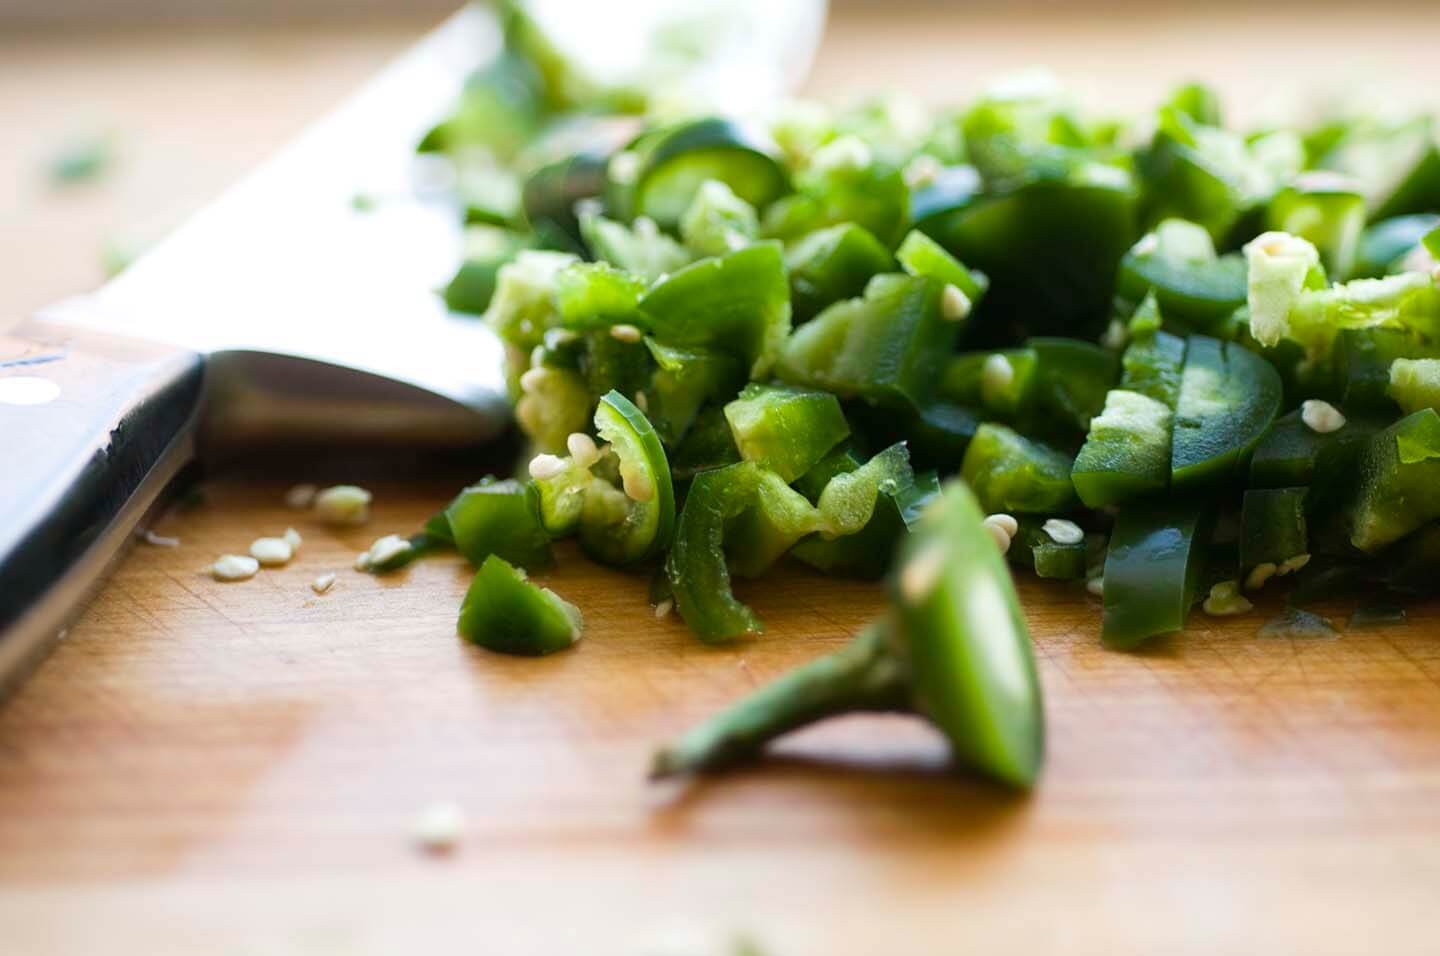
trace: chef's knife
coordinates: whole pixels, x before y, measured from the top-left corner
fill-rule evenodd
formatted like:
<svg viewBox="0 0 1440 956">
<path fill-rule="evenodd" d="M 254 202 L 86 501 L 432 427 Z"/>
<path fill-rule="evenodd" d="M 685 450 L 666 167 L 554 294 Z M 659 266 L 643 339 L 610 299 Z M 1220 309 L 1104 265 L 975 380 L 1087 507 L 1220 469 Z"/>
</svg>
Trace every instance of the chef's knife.
<svg viewBox="0 0 1440 956">
<path fill-rule="evenodd" d="M 473 444 L 493 436 L 507 424 L 500 344 L 479 321 L 449 314 L 434 291 L 454 269 L 463 239 L 452 207 L 417 190 L 414 143 L 451 105 L 467 73 L 499 50 L 499 32 L 489 11 L 469 8 L 453 18 L 332 114 L 97 293 L 61 303 L 0 337 L 0 665 L 0 692 L 43 655 L 201 441 L 233 446 L 251 441 L 423 445 Z M 788 38 L 740 36 L 733 58 L 754 86 L 756 49 L 771 50 L 771 74 L 794 83 L 812 53 L 824 6 L 816 1 L 806 17 L 788 16 Z M 363 193 L 381 197 L 373 210 L 360 212 L 352 200 Z M 765 19 L 742 18 L 752 34 Z M 732 92 L 746 87 L 730 78 L 721 85 Z"/>
</svg>

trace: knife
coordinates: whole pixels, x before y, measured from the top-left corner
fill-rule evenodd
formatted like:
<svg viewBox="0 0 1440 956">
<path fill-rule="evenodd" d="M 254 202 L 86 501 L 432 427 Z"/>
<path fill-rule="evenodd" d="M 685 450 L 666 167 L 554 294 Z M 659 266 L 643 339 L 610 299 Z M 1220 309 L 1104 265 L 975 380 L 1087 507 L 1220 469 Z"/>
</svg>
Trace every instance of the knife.
<svg viewBox="0 0 1440 956">
<path fill-rule="evenodd" d="M 434 291 L 448 279 L 461 255 L 464 234 L 450 203 L 418 181 L 414 143 L 449 109 L 469 72 L 499 52 L 501 38 L 493 13 L 474 7 L 457 14 L 314 127 L 96 293 L 61 302 L 0 336 L 0 655 L 0 694 L 13 687 L 43 657 L 196 452 L 286 442 L 313 447 L 336 443 L 396 447 L 473 445 L 493 437 L 508 426 L 501 345 L 481 321 L 450 314 Z M 754 86 L 756 49 L 765 48 L 787 86 L 799 81 L 823 24 L 823 2 L 814 0 L 801 15 L 782 18 L 789 36 L 751 43 L 761 19 L 741 18 L 749 31 L 729 56 L 736 70 L 714 74 L 729 93 L 741 88 L 732 72 L 744 72 L 756 99 L 781 91 Z M 358 211 L 353 199 L 361 193 L 383 197 L 371 211 Z"/>
</svg>

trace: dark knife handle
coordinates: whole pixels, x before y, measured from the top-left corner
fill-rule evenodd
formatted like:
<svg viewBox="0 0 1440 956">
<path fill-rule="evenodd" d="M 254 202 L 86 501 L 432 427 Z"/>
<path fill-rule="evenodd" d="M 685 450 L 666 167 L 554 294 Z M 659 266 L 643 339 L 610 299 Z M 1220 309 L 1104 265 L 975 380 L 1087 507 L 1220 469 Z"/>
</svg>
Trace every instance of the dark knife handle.
<svg viewBox="0 0 1440 956">
<path fill-rule="evenodd" d="M 202 399 L 204 363 L 196 353 L 32 320 L 0 339 L 0 691 L 12 684 L 43 655 L 117 557 L 163 489 L 193 454 L 193 435 Z"/>
</svg>

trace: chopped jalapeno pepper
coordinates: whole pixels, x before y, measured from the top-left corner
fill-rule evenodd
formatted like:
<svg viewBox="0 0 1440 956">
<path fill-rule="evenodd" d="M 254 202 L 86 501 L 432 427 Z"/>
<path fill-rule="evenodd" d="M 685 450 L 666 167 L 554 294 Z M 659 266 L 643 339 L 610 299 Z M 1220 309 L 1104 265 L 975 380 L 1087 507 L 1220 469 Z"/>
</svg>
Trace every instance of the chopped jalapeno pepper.
<svg viewBox="0 0 1440 956">
<path fill-rule="evenodd" d="M 801 476 L 849 434 L 850 430 L 837 399 L 827 392 L 750 384 L 735 399 L 725 406 L 725 414 L 741 457 L 775 472 L 787 483 Z"/>
<path fill-rule="evenodd" d="M 1209 233 L 1200 225 L 1176 219 L 1166 219 L 1133 246 L 1121 260 L 1117 282 L 1117 294 L 1133 302 L 1140 302 L 1151 289 L 1165 318 L 1185 323 L 1200 331 L 1209 331 L 1247 302 L 1246 261 L 1238 254 L 1217 255 Z"/>
<path fill-rule="evenodd" d="M 774 156 L 775 149 L 759 134 L 727 119 L 709 118 L 686 123 L 664 133 L 647 144 L 634 188 L 633 207 L 636 214 L 648 216 L 664 227 L 675 227 L 704 183 L 711 180 L 723 182 L 734 194 L 755 208 L 763 208 L 789 190 L 788 175 Z"/>
<path fill-rule="evenodd" d="M 853 711 L 913 711 L 931 720 L 945 735 L 958 763 L 1017 787 L 1033 786 L 1043 759 L 1043 709 L 1029 638 L 1008 571 L 983 526 L 974 497 L 960 484 L 950 484 L 905 540 L 890 590 L 896 612 L 869 626 L 843 650 L 795 670 L 679 738 L 656 756 L 651 776 L 715 771 L 756 757 L 769 741 L 793 729 L 830 716 Z"/>
<path fill-rule="evenodd" d="M 1188 342 L 1173 431 L 1171 487 L 1178 491 L 1228 482 L 1248 466 L 1249 456 L 1278 413 L 1282 390 L 1279 376 L 1268 362 L 1235 343 L 1224 343 L 1202 336 L 1192 336 Z"/>
<path fill-rule="evenodd" d="M 1077 580 L 1085 577 L 1089 555 L 1089 547 L 1083 536 L 1077 541 L 1056 541 L 1043 527 L 1045 522 L 1039 518 L 1026 516 L 1019 519 L 1017 533 L 1012 538 L 1006 556 L 1010 563 L 1033 570 L 1037 577 L 1046 579 Z"/>
<path fill-rule="evenodd" d="M 1124 353 L 1121 387 L 1108 393 L 1102 413 L 1091 420 L 1088 437 L 1076 458 L 1071 475 L 1078 496 L 1089 507 L 1103 507 L 1167 488 L 1170 482 L 1172 437 L 1174 410 L 1179 398 L 1185 350 L 1185 341 L 1163 332 L 1156 332 L 1131 344 Z"/>
<path fill-rule="evenodd" d="M 1131 504 L 1121 511 L 1111 535 L 1104 568 L 1102 639 L 1112 647 L 1129 649 L 1154 636 L 1180 630 L 1191 607 L 1204 569 L 1205 534 L 1202 508 L 1187 501 Z"/>
<path fill-rule="evenodd" d="M 1394 541 L 1440 516 L 1440 415 L 1428 408 L 1416 412 L 1374 435 L 1361 452 L 1358 465 L 1359 481 L 1352 506 L 1351 543 L 1368 554 Z"/>
<path fill-rule="evenodd" d="M 580 542 L 585 551 L 604 563 L 619 565 L 634 564 L 660 555 L 670 543 L 675 521 L 675 502 L 668 459 L 653 427 L 636 406 L 617 392 L 604 395 L 596 409 L 594 423 L 600 437 L 609 442 L 619 461 L 620 489 L 603 482 L 592 482 L 586 490 L 580 525 Z"/>
<path fill-rule="evenodd" d="M 1240 560 L 1242 573 L 1249 575 L 1258 567 L 1267 564 L 1275 566 L 1274 571 L 1286 567 L 1286 563 L 1309 553 L 1306 507 L 1309 489 L 1302 487 L 1268 489 L 1251 489 L 1244 493 L 1241 517 Z"/>
<path fill-rule="evenodd" d="M 550 540 L 541 523 L 539 490 L 530 482 L 523 483 L 512 479 L 497 481 L 488 479 L 462 491 L 445 510 L 449 531 L 457 549 L 473 565 L 479 566 L 489 555 L 496 555 L 524 567 L 542 567 L 551 563 Z"/>
<path fill-rule="evenodd" d="M 869 281 L 863 298 L 836 303 L 792 334 L 775 369 L 777 377 L 793 384 L 824 389 L 843 397 L 858 397 L 877 405 L 921 407 L 935 391 L 940 370 L 959 333 L 957 324 L 942 318 L 941 309 L 942 285 L 933 279 L 884 273 Z"/>
<path fill-rule="evenodd" d="M 640 311 L 657 342 L 678 347 L 706 347 L 733 353 L 747 365 L 752 378 L 764 378 L 780 352 L 790 328 L 789 286 L 780 247 L 777 243 L 762 242 L 721 257 L 702 260 L 677 271 L 653 285 L 640 302 Z"/>
<path fill-rule="evenodd" d="M 1059 452 L 1029 439 L 1002 425 L 988 423 L 979 427 L 966 452 L 960 473 L 987 512 L 1060 514 L 1075 506 L 1075 493 L 1070 477 L 1072 461 Z"/>
<path fill-rule="evenodd" d="M 870 279 L 877 274 L 894 271 L 896 264 L 888 249 L 864 228 L 853 223 L 843 223 L 808 234 L 788 248 L 785 257 L 790 279 L 794 318 L 796 325 L 810 320 L 830 304 L 861 295 Z"/>
<path fill-rule="evenodd" d="M 526 580 L 525 573 L 492 553 L 484 561 L 469 587 L 460 611 L 458 631 L 468 641 L 496 652 L 528 656 L 539 656 L 566 649 L 579 639 L 583 627 L 580 611 L 547 588 L 538 587 Z"/>
</svg>

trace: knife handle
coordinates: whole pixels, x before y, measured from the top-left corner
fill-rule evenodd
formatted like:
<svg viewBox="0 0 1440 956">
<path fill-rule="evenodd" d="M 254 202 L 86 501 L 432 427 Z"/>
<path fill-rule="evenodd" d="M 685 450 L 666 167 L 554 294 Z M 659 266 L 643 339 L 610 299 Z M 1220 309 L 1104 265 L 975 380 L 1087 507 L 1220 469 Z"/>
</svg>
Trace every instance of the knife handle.
<svg viewBox="0 0 1440 956">
<path fill-rule="evenodd" d="M 193 455 L 193 437 L 202 398 L 204 363 L 196 353 L 33 320 L 0 337 L 0 693 L 11 686 L 41 658 L 104 575 L 169 482 Z"/>
</svg>

